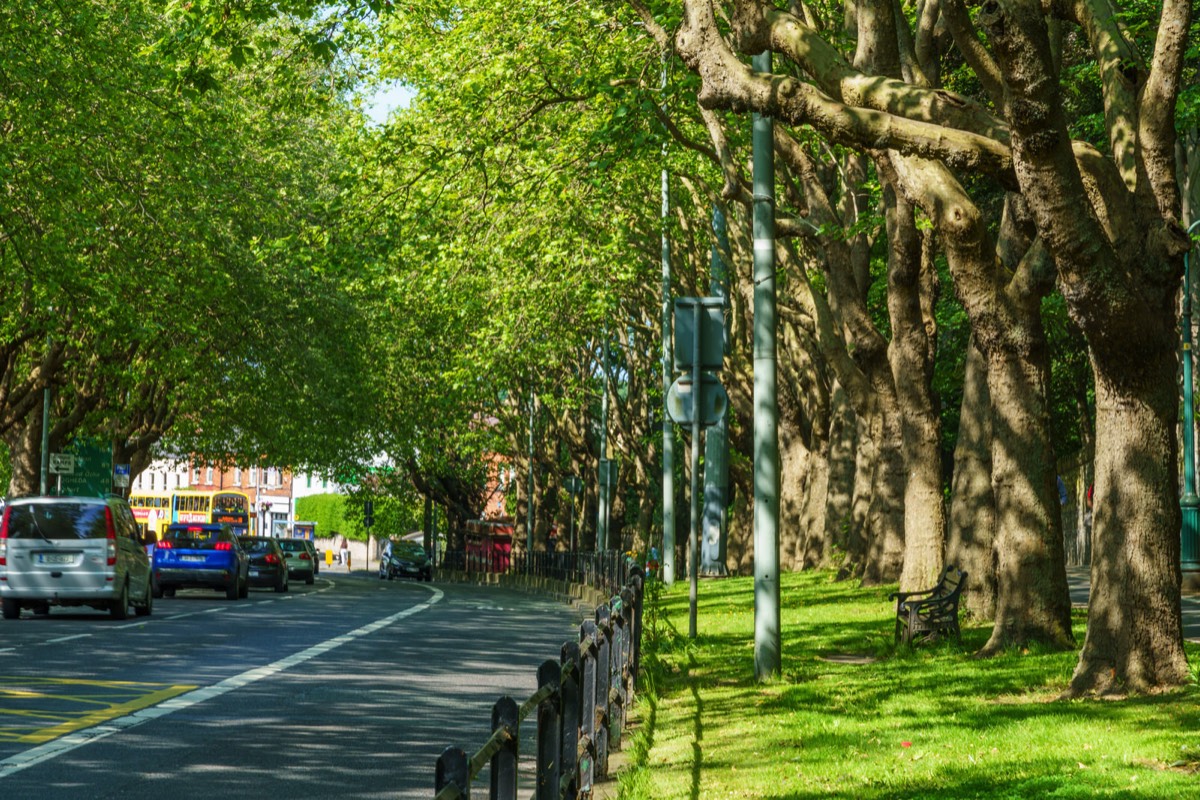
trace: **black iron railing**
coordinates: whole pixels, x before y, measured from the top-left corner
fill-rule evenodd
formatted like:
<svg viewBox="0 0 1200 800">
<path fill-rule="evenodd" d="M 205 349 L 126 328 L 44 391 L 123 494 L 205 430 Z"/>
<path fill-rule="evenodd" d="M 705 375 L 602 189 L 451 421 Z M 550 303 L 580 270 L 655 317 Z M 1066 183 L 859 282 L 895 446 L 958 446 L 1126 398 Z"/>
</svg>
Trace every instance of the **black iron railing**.
<svg viewBox="0 0 1200 800">
<path fill-rule="evenodd" d="M 517 800 L 519 748 L 526 718 L 536 710 L 536 764 L 534 797 L 538 800 L 558 800 L 590 797 L 594 783 L 607 777 L 609 751 L 620 747 L 621 736 L 635 691 L 639 667 L 644 575 L 638 565 L 620 558 L 624 565 L 613 564 L 611 574 L 624 573 L 625 581 L 609 602 L 596 608 L 595 617 L 580 624 L 578 641 L 564 642 L 558 660 L 546 660 L 538 669 L 538 690 L 522 704 L 505 695 L 493 705 L 491 738 L 471 756 L 460 747 L 448 747 L 437 760 L 435 782 L 436 800 L 470 799 L 472 783 L 485 766 L 490 765 L 490 787 L 486 796 L 492 800 Z"/>
</svg>

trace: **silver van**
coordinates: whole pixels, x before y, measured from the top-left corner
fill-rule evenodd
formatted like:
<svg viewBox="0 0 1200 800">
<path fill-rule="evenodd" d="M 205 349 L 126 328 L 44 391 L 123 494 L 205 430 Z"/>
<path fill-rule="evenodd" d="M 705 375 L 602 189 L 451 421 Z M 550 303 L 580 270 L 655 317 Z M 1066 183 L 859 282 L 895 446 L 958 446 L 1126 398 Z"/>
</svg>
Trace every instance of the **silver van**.
<svg viewBox="0 0 1200 800">
<path fill-rule="evenodd" d="M 139 528 L 126 502 L 119 498 L 57 497 L 34 497 L 7 500 L 0 518 L 0 602 L 4 619 L 18 619 L 23 607 L 45 615 L 51 605 L 72 606 L 84 605 L 108 611 L 114 619 L 126 619 L 131 602 L 138 617 L 153 612 L 149 562 Z"/>
</svg>

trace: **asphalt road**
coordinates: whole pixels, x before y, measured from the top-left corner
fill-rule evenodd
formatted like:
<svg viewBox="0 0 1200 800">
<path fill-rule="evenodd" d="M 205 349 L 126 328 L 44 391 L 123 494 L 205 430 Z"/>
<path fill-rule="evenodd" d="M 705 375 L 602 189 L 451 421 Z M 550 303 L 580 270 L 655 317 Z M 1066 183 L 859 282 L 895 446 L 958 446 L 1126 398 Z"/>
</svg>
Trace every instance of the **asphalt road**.
<svg viewBox="0 0 1200 800">
<path fill-rule="evenodd" d="M 230 602 L 214 592 L 190 590 L 156 601 L 152 617 L 115 621 L 99 611 L 55 608 L 49 616 L 0 621 L 0 797 L 45 800 L 235 798 L 431 798 L 436 758 L 451 743 L 473 752 L 489 737 L 491 706 L 504 693 L 522 703 L 536 688 L 536 665 L 558 655 L 562 643 L 578 634 L 579 611 L 556 602 L 502 588 L 396 582 L 336 573 L 320 575 L 314 587 L 294 584 L 288 595 L 252 588 L 249 599 Z M 533 735 L 522 742 L 522 753 L 533 753 Z"/>
</svg>

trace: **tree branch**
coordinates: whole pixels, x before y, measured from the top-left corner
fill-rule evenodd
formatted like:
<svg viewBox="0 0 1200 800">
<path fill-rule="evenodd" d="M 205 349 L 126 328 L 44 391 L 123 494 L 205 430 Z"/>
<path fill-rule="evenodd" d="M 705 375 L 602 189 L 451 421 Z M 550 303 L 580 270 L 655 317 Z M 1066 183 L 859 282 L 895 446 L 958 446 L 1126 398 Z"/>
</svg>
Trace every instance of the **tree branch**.
<svg viewBox="0 0 1200 800">
<path fill-rule="evenodd" d="M 1180 196 L 1174 172 L 1175 110 L 1180 88 L 1180 77 L 1187 46 L 1191 14 L 1192 0 L 1164 0 L 1150 71 L 1143 90 L 1139 109 L 1138 140 L 1141 147 L 1142 165 L 1149 182 L 1148 188 L 1157 203 L 1159 213 L 1166 219 L 1178 219 Z"/>
</svg>

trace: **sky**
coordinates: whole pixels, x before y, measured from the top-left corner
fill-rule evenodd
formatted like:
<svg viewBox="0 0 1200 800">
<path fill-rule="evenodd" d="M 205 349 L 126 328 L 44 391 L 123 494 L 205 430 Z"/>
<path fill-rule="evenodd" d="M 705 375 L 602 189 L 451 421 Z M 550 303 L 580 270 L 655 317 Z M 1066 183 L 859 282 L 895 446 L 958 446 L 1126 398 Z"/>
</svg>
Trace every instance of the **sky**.
<svg viewBox="0 0 1200 800">
<path fill-rule="evenodd" d="M 406 108 L 416 93 L 412 88 L 397 82 L 393 82 L 382 87 L 366 101 L 365 108 L 368 118 L 377 125 L 382 125 L 392 111 L 398 108 Z"/>
</svg>

